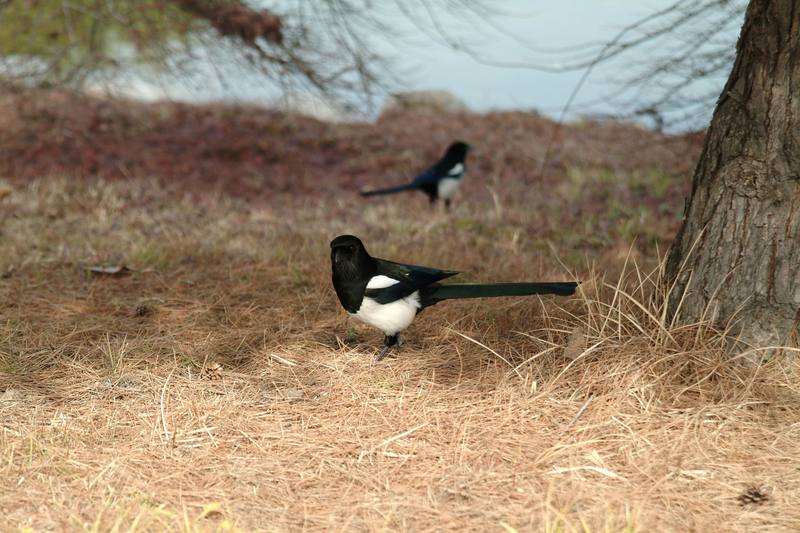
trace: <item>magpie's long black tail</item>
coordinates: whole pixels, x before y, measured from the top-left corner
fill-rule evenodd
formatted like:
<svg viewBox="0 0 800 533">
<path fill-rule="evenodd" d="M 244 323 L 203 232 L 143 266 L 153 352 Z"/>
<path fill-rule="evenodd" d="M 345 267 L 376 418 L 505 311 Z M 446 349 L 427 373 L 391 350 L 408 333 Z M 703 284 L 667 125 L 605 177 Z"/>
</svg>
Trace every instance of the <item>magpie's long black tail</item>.
<svg viewBox="0 0 800 533">
<path fill-rule="evenodd" d="M 574 294 L 578 284 L 574 282 L 542 282 L 538 283 L 518 282 L 519 283 L 463 284 L 447 284 L 430 286 L 428 291 L 422 291 L 422 305 L 426 307 L 447 299 L 477 298 L 533 295 L 538 294 L 552 294 L 566 296 Z"/>
<path fill-rule="evenodd" d="M 409 190 L 413 190 L 418 187 L 413 183 L 409 184 L 381 189 L 360 192 L 361 196 L 367 197 L 372 196 L 390 194 L 396 193 Z"/>
</svg>

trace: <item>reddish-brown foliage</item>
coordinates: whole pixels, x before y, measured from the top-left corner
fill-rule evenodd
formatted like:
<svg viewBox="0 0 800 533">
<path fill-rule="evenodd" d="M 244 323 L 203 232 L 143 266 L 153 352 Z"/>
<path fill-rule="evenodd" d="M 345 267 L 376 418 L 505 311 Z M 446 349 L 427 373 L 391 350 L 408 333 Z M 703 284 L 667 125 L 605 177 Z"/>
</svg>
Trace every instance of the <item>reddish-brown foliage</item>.
<svg viewBox="0 0 800 533">
<path fill-rule="evenodd" d="M 114 178 L 155 177 L 169 181 L 182 180 L 188 188 L 219 187 L 233 194 L 254 195 L 281 192 L 303 195 L 357 190 L 367 185 L 382 185 L 411 178 L 423 165 L 436 159 L 447 144 L 458 137 L 475 146 L 469 162 L 471 176 L 480 176 L 465 183 L 466 193 L 485 190 L 485 186 L 512 183 L 544 185 L 561 178 L 570 166 L 624 173 L 648 168 L 679 176 L 688 176 L 703 142 L 699 136 L 669 137 L 629 124 L 610 122 L 588 122 L 566 125 L 559 132 L 543 176 L 540 171 L 555 127 L 549 119 L 527 112 L 451 113 L 407 110 L 386 112 L 374 123 L 327 123 L 300 115 L 253 107 L 226 105 L 151 104 L 50 91 L 9 94 L 0 97 L 0 175 L 15 181 L 50 175 Z"/>
<path fill-rule="evenodd" d="M 239 2 L 222 2 L 203 0 L 171 0 L 184 10 L 208 21 L 221 35 L 238 37 L 251 46 L 259 38 L 278 43 L 282 42 L 281 23 L 281 18 L 267 10 L 259 10 L 253 9 Z"/>
</svg>

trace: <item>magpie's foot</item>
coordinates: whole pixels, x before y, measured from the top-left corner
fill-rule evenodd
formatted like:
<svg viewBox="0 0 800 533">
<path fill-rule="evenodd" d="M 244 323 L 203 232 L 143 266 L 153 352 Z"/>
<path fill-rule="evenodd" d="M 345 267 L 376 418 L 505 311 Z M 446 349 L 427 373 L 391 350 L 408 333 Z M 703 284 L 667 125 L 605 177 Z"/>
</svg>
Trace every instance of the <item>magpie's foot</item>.
<svg viewBox="0 0 800 533">
<path fill-rule="evenodd" d="M 392 346 L 385 346 L 378 355 L 374 358 L 373 363 L 374 364 L 376 364 L 382 360 L 388 353 L 391 347 Z"/>
<path fill-rule="evenodd" d="M 394 346 L 399 346 L 400 342 L 399 335 L 385 335 L 384 340 L 384 347 L 380 353 L 373 359 L 373 364 L 377 363 L 383 359 L 388 353 L 390 349 Z"/>
</svg>

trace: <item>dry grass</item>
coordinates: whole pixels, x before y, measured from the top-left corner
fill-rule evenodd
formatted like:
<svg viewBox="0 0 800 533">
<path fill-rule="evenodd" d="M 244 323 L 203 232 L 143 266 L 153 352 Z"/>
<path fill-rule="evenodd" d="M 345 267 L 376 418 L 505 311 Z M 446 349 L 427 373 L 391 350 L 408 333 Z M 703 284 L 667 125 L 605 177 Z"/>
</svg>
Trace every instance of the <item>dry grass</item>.
<svg viewBox="0 0 800 533">
<path fill-rule="evenodd" d="M 62 180 L 43 180 L 13 191 L 0 205 L 0 504 L 7 529 L 121 531 L 307 530 L 654 531 L 796 531 L 800 526 L 800 429 L 796 363 L 775 360 L 754 368 L 728 363 L 720 336 L 704 326 L 673 328 L 662 319 L 652 276 L 654 244 L 613 245 L 654 227 L 651 219 L 590 239 L 579 235 L 593 223 L 534 196 L 500 197 L 494 207 L 464 201 L 450 218 L 428 212 L 419 197 L 368 204 L 362 216 L 348 216 L 360 203 L 356 197 L 294 209 L 214 195 L 192 197 L 145 182 L 71 184 Z M 376 255 L 465 270 L 470 279 L 557 279 L 567 276 L 558 258 L 584 282 L 580 296 L 570 300 L 538 299 L 446 303 L 431 310 L 409 330 L 402 350 L 385 364 L 370 366 L 381 334 L 347 321 L 330 288 L 327 242 L 344 231 L 360 234 Z M 85 266 L 122 263 L 136 271 L 123 277 L 90 275 Z M 766 487 L 765 503 L 742 505 L 736 498 L 750 487 Z"/>
</svg>

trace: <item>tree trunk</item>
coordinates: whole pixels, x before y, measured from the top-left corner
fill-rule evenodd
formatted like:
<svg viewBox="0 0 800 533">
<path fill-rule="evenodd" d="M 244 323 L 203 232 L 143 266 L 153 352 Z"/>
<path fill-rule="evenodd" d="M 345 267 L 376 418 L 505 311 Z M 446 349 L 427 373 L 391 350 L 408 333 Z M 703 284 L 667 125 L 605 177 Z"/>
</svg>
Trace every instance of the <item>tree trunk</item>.
<svg viewBox="0 0 800 533">
<path fill-rule="evenodd" d="M 797 345 L 800 325 L 800 0 L 750 0 L 737 47 L 736 60 L 727 83 L 718 101 L 695 174 L 683 224 L 669 252 L 666 268 L 667 279 L 674 287 L 669 298 L 669 313 L 683 324 L 707 319 L 739 336 L 740 340 L 753 347 Z"/>
</svg>

